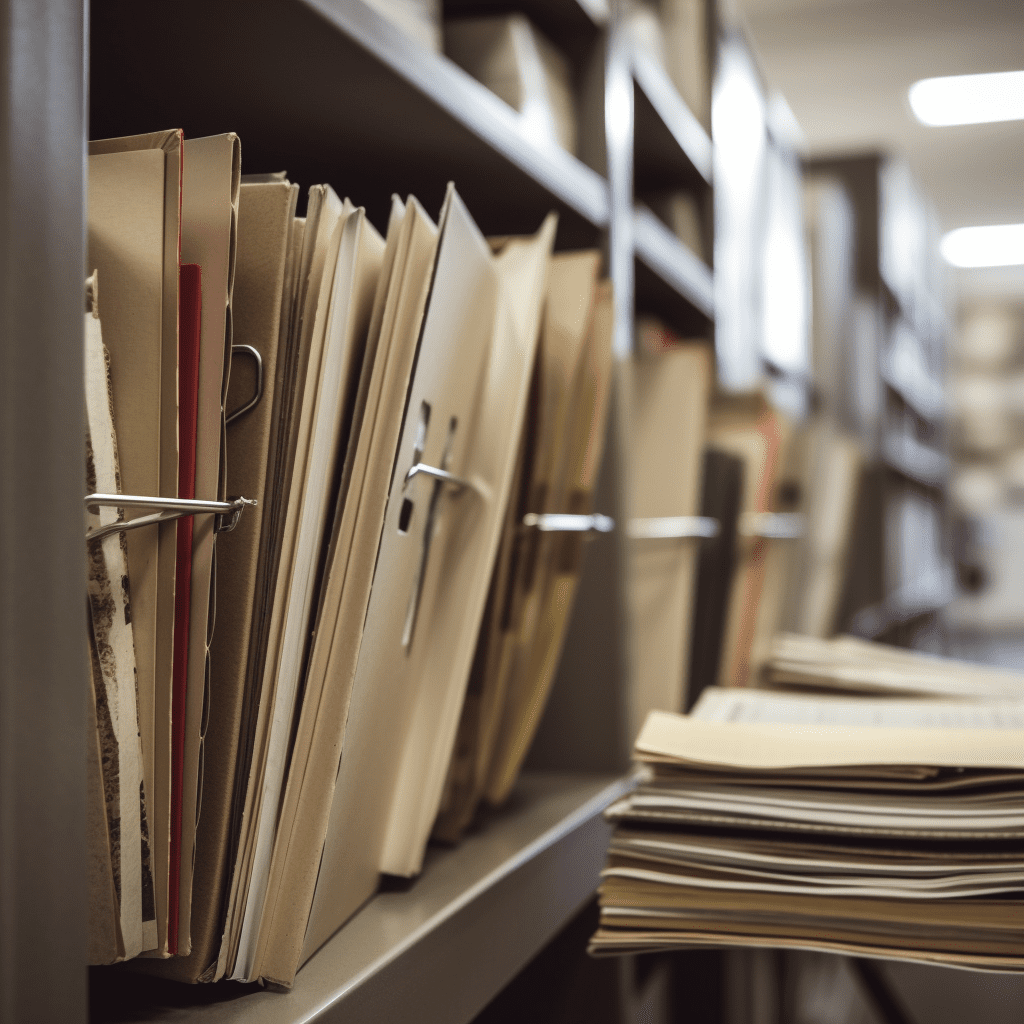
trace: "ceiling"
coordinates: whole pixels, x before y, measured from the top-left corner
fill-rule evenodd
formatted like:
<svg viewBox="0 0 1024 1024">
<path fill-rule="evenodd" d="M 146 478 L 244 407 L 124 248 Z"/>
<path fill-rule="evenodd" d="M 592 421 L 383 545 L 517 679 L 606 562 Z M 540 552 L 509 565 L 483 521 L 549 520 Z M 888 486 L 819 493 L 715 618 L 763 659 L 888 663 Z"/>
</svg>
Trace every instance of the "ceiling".
<svg viewBox="0 0 1024 1024">
<path fill-rule="evenodd" d="M 956 127 L 924 127 L 913 118 L 907 99 L 908 86 L 922 77 L 1024 69 L 1024 0 L 735 0 L 769 87 L 782 93 L 793 110 L 811 155 L 880 149 L 905 155 L 924 194 L 933 203 L 943 231 L 970 224 L 1024 223 L 1024 121 Z M 1006 293 L 1024 296 L 1024 267 L 958 273 L 961 294 Z"/>
</svg>

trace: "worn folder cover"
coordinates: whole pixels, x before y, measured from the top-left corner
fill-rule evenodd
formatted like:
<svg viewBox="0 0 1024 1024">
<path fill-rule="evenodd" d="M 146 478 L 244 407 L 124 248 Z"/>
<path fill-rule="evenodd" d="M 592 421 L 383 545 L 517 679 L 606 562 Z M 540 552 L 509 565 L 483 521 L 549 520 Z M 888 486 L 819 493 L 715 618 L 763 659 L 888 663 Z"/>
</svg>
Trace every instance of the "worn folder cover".
<svg viewBox="0 0 1024 1024">
<path fill-rule="evenodd" d="M 192 582 L 192 517 L 186 515 L 177 525 L 173 666 L 171 779 L 170 870 L 168 905 L 168 953 L 175 956 L 179 951 L 180 884 L 183 864 L 182 849 L 182 788 L 186 775 L 184 768 L 186 737 L 186 701 L 188 694 L 189 657 L 189 629 Z M 181 264 L 179 280 L 179 465 L 178 498 L 195 498 L 196 441 L 201 325 L 201 269 L 198 264 Z M 187 932 L 182 952 L 188 952 Z"/>
<path fill-rule="evenodd" d="M 323 338 L 319 360 L 311 350 L 302 411 L 310 410 L 305 468 L 298 491 L 294 489 L 298 474 L 293 479 L 293 510 L 298 520 L 290 566 L 282 562 L 278 585 L 288 576 L 288 589 L 277 656 L 275 706 L 251 877 L 235 976 L 251 974 L 264 908 L 285 775 L 291 757 L 294 716 L 298 714 L 309 634 L 311 629 L 325 540 L 330 531 L 330 514 L 348 436 L 376 287 L 383 257 L 384 242 L 359 208 L 344 216 L 337 225 L 337 258 L 327 293 L 322 295 L 316 321 L 320 322 L 323 308 Z M 299 440 L 306 440 L 305 424 Z M 329 272 L 325 264 L 324 285 Z"/>
<path fill-rule="evenodd" d="M 409 644 L 420 643 L 420 663 L 413 686 L 400 765 L 381 866 L 388 873 L 408 876 L 418 873 L 440 803 L 510 491 L 538 338 L 543 300 L 547 287 L 556 220 L 551 214 L 533 238 L 508 240 L 495 260 L 500 286 L 497 314 L 471 417 L 462 418 L 457 403 L 452 403 L 446 447 L 433 450 L 476 486 L 479 508 L 469 507 L 472 495 L 464 495 L 460 518 L 453 501 L 447 524 L 442 517 L 432 538 L 425 532 L 420 607 L 411 606 Z M 465 447 L 460 455 L 456 415 L 466 423 Z M 422 459 L 430 465 L 430 441 L 429 434 Z M 391 657 L 405 653 L 394 643 Z M 442 411 L 435 403 L 432 416 Z"/>
<path fill-rule="evenodd" d="M 97 268 L 104 285 L 104 339 L 110 353 L 115 427 L 119 439 L 123 493 L 173 496 L 177 490 L 177 335 L 182 146 L 182 132 L 174 130 L 89 143 L 88 249 L 90 267 Z M 147 794 L 152 793 L 150 816 L 157 924 L 156 955 L 167 956 L 167 931 L 171 789 L 171 709 L 176 527 L 172 524 L 131 532 L 128 539 L 129 567 L 133 583 L 133 620 L 139 681 L 140 720 Z"/>
<path fill-rule="evenodd" d="M 279 787 L 285 752 L 280 737 L 288 722 L 279 722 L 276 740 L 273 729 L 277 705 L 277 667 L 299 520 L 298 511 L 307 462 L 310 429 L 316 392 L 306 393 L 311 363 L 314 381 L 322 354 L 324 333 L 340 235 L 339 222 L 352 212 L 351 204 L 344 204 L 328 185 L 310 188 L 290 326 L 290 335 L 274 415 L 272 475 L 264 495 L 270 511 L 269 527 L 265 521 L 265 572 L 259 578 L 253 615 L 256 632 L 250 643 L 251 696 L 244 725 L 246 766 L 236 816 L 234 865 L 227 915 L 227 924 L 217 969 L 218 977 L 232 973 L 250 898 L 250 879 L 261 829 L 265 838 L 277 811 L 277 798 L 266 799 L 266 789 Z M 293 709 L 281 695 L 282 713 L 290 717 Z M 270 808 L 271 822 L 262 819 L 262 807 Z M 268 780 L 267 768 L 273 746 L 274 764 Z M 252 932 L 253 899 L 248 931 Z"/>
<path fill-rule="evenodd" d="M 747 398 L 720 398 L 713 408 L 709 430 L 709 445 L 740 458 L 743 466 L 740 515 L 777 510 L 777 484 L 791 434 L 787 422 L 759 396 Z M 737 554 L 730 594 L 718 675 L 719 685 L 747 685 L 756 666 L 752 662 L 759 612 L 765 581 L 774 562 L 786 553 L 778 549 L 778 542 L 759 537 L 738 536 Z"/>
<path fill-rule="evenodd" d="M 572 443 L 572 414 L 576 383 L 593 323 L 600 254 L 591 250 L 553 256 L 542 330 L 532 384 L 532 394 L 521 439 L 516 477 L 504 519 L 501 541 L 441 805 L 434 835 L 453 842 L 468 825 L 484 791 L 519 646 L 533 636 L 548 561 L 554 557 L 563 539 L 522 528 L 525 513 L 567 512 L 566 450 Z"/>
<path fill-rule="evenodd" d="M 331 542 L 322 606 L 306 684 L 311 693 L 322 687 L 321 706 L 304 708 L 298 735 L 311 731 L 309 767 L 328 761 L 321 774 L 290 778 L 286 804 L 296 801 L 299 812 L 289 838 L 282 834 L 280 851 L 275 851 L 283 898 L 273 908 L 271 931 L 261 958 L 263 976 L 289 982 L 298 964 L 307 958 L 374 891 L 379 871 L 379 842 L 363 843 L 351 830 L 350 803 L 380 796 L 378 774 L 387 767 L 374 764 L 373 734 L 361 725 L 373 709 L 349 708 L 388 502 L 388 498 L 440 232 L 413 197 L 408 198 L 397 233 L 389 226 L 388 245 L 393 265 L 386 256 L 376 304 L 380 309 L 377 348 L 367 384 L 361 431 L 350 447 L 347 501 Z M 440 218 L 444 226 L 450 197 Z M 363 766 L 362 779 L 353 764 Z M 305 792 L 295 795 L 301 781 Z"/>
<path fill-rule="evenodd" d="M 742 490 L 743 466 L 740 458 L 710 448 L 704 455 L 701 515 L 717 520 L 719 527 L 718 535 L 701 542 L 693 613 L 686 707 L 691 706 L 703 690 L 717 682 L 736 553 L 736 537 Z"/>
<path fill-rule="evenodd" d="M 320 868 L 351 690 L 383 520 L 390 478 L 436 245 L 437 230 L 413 197 L 406 206 L 394 198 L 387 241 L 367 336 L 366 351 L 334 519 L 303 700 L 279 822 L 256 961 L 263 977 L 289 980 L 294 973 L 309 920 L 318 874 L 324 882 L 359 887 L 363 876 L 357 873 L 340 878 Z"/>
<path fill-rule="evenodd" d="M 224 393 L 228 380 L 232 328 L 231 311 L 241 153 L 237 135 L 227 134 L 185 141 L 181 240 L 182 262 L 200 265 L 202 276 L 202 303 L 196 427 L 194 496 L 208 501 L 226 497 L 225 465 L 223 447 Z M 204 710 L 209 704 L 209 645 L 215 617 L 212 596 L 215 517 L 204 515 L 187 518 L 192 534 L 192 554 L 188 660 L 181 814 L 183 827 L 180 853 L 179 954 L 187 953 L 190 939 L 192 877 L 195 864 L 195 830 L 201 804 Z M 252 509 L 245 516 L 258 515 L 258 509 Z"/>
<path fill-rule="evenodd" d="M 96 916 L 89 919 L 100 931 L 90 931 L 90 962 L 108 962 L 137 954 L 156 942 L 156 923 L 136 689 L 136 671 L 125 533 L 119 532 L 88 542 L 88 571 L 89 640 L 92 677 L 91 728 L 89 732 L 89 883 L 90 905 Z M 113 425 L 108 361 L 101 337 L 98 301 L 98 273 L 87 281 L 88 311 L 85 316 L 84 353 L 86 430 L 86 485 L 89 493 L 119 493 L 120 487 L 117 443 Z M 87 515 L 87 527 L 99 527 L 118 522 L 122 512 L 115 508 L 98 508 Z M 99 760 L 93 763 L 94 740 Z M 111 934 L 103 926 L 112 920 Z"/>
<path fill-rule="evenodd" d="M 283 307 L 290 305 L 284 287 L 298 186 L 285 182 L 241 185 L 239 195 L 235 281 L 232 312 L 235 343 L 255 347 L 263 362 L 263 393 L 258 405 L 227 427 L 227 492 L 254 498 L 260 503 L 242 516 L 236 529 L 217 538 L 217 620 L 211 643 L 209 724 L 204 741 L 204 769 L 202 807 L 197 827 L 191 927 L 192 954 L 161 963 L 159 973 L 185 981 L 212 980 L 207 968 L 215 967 L 224 925 L 225 891 L 230 879 L 234 792 L 239 763 L 254 598 L 266 512 L 265 493 L 278 374 Z M 233 366 L 227 404 L 228 413 L 243 406 L 253 397 L 256 376 L 250 360 L 238 358 Z"/>
<path fill-rule="evenodd" d="M 630 516 L 637 519 L 690 516 L 699 514 L 701 473 L 713 365 L 710 349 L 698 341 L 665 349 L 660 355 L 635 358 L 629 366 L 631 442 L 628 470 Z M 683 711 L 690 647 L 690 629 L 700 540 L 694 538 L 632 539 L 629 543 L 629 601 L 634 641 L 634 681 L 630 701 L 629 736 L 636 736 L 650 710 Z"/>
<path fill-rule="evenodd" d="M 556 672 L 581 569 L 585 539 L 581 534 L 549 535 L 537 557 L 539 579 L 533 584 L 517 632 L 514 658 L 485 785 L 484 798 L 493 805 L 504 802 L 515 782 L 542 716 Z M 587 341 L 572 386 L 572 403 L 565 444 L 553 474 L 552 510 L 567 510 L 571 514 L 589 514 L 606 437 L 606 421 L 613 381 L 612 347 L 613 301 L 611 283 L 606 281 L 597 286 Z"/>
</svg>

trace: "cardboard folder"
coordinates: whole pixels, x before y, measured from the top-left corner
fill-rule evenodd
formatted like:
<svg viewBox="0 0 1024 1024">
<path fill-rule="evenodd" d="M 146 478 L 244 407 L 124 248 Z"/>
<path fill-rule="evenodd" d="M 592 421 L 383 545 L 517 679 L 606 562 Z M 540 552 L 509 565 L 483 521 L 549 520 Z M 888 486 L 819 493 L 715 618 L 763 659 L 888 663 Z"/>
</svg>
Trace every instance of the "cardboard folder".
<svg viewBox="0 0 1024 1024">
<path fill-rule="evenodd" d="M 700 509 L 700 482 L 713 364 L 709 347 L 696 341 L 671 346 L 656 356 L 636 357 L 628 367 L 631 417 L 631 443 L 628 463 L 629 515 L 637 520 L 696 516 Z M 682 711 L 689 660 L 690 625 L 700 540 L 694 538 L 630 539 L 628 596 L 634 642 L 634 677 L 629 706 L 629 736 L 637 735 L 650 710 Z"/>
<path fill-rule="evenodd" d="M 300 715 L 280 817 L 256 962 L 264 976 L 288 980 L 295 972 L 319 875 L 324 883 L 358 888 L 366 884 L 364 873 L 320 870 L 335 784 L 350 697 L 386 505 L 387 495 L 437 242 L 437 229 L 413 197 L 406 205 L 394 199 L 346 458 L 337 502 Z M 376 878 L 376 865 L 369 866 L 371 888 Z"/>
<path fill-rule="evenodd" d="M 135 656 L 125 533 L 114 533 L 88 542 L 88 593 L 91 690 L 87 777 L 89 787 L 88 850 L 90 917 L 90 963 L 107 963 L 133 956 L 156 943 L 156 927 L 137 701 Z M 117 441 L 113 425 L 109 368 L 99 321 L 98 273 L 88 279 L 84 340 L 86 436 L 86 485 L 90 493 L 118 493 L 119 483 Z M 103 506 L 87 513 L 88 527 L 103 527 L 120 521 L 121 510 Z"/>
<path fill-rule="evenodd" d="M 387 873 L 408 876 L 418 873 L 440 803 L 510 491 L 540 328 L 542 305 L 547 288 L 556 220 L 551 214 L 536 235 L 528 239 L 509 239 L 495 259 L 500 286 L 497 314 L 473 408 L 467 409 L 465 447 L 460 460 L 457 420 L 466 414 L 452 401 L 445 447 L 433 448 L 444 462 L 431 462 L 431 441 L 428 433 L 422 459 L 430 465 L 455 464 L 476 491 L 456 497 L 448 511 L 440 507 L 433 538 L 429 536 L 430 522 L 424 523 L 421 606 L 417 612 L 412 595 L 403 638 L 407 649 L 420 642 L 420 664 L 414 675 L 401 760 L 380 867 Z M 406 652 L 394 642 L 391 648 L 392 665 Z M 443 411 L 434 400 L 431 417 Z M 435 485 L 432 500 L 443 500 Z M 419 483 L 420 495 L 429 488 Z"/>
<path fill-rule="evenodd" d="M 326 312 L 334 276 L 339 221 L 351 211 L 328 186 L 314 186 L 310 190 L 289 329 L 289 339 L 274 412 L 272 471 L 264 494 L 270 516 L 264 535 L 266 572 L 259 578 L 252 616 L 256 633 L 250 647 L 249 701 L 245 722 L 245 782 L 241 783 L 235 819 L 234 865 L 226 919 L 226 929 L 217 967 L 218 978 L 233 969 L 249 898 L 251 872 L 262 821 L 267 767 L 277 701 L 277 666 L 290 580 L 288 568 L 292 563 L 312 416 L 305 394 L 310 362 L 317 368 L 321 355 Z M 279 785 L 283 755 L 278 741 L 278 758 L 269 785 Z M 269 824 L 263 821 L 264 840 Z M 276 816 L 276 805 L 267 813 Z"/>
<path fill-rule="evenodd" d="M 358 435 L 353 429 L 339 497 L 345 505 L 336 515 L 302 710 L 274 858 L 259 959 L 263 976 L 289 983 L 298 963 L 312 952 L 375 888 L 379 868 L 375 848 L 350 843 L 344 833 L 348 820 L 332 811 L 340 757 L 372 759 L 372 748 L 349 747 L 346 723 L 388 501 L 388 495 L 438 242 L 438 229 L 412 196 L 405 205 L 393 209 L 360 390 Z M 375 791 L 375 769 L 363 779 L 368 794 Z"/>
<path fill-rule="evenodd" d="M 739 458 L 743 468 L 740 513 L 741 527 L 745 514 L 777 511 L 777 484 L 791 434 L 788 422 L 760 396 L 718 399 L 713 409 L 709 429 L 709 446 Z M 757 667 L 752 660 L 760 606 L 766 580 L 776 575 L 768 569 L 786 553 L 778 541 L 743 534 L 737 540 L 736 558 L 731 585 L 718 673 L 719 685 L 747 685 Z"/>
<path fill-rule="evenodd" d="M 556 254 L 552 260 L 543 324 L 532 384 L 532 395 L 520 443 L 519 467 L 504 519 L 502 537 L 441 806 L 434 833 L 438 838 L 454 842 L 468 825 L 484 791 L 511 680 L 522 645 L 533 638 L 546 565 L 565 539 L 522 528 L 524 514 L 568 512 L 564 452 L 571 443 L 571 424 L 574 389 L 593 323 L 600 253 L 589 251 Z"/>
<path fill-rule="evenodd" d="M 552 536 L 537 556 L 538 579 L 531 584 L 529 600 L 518 625 L 513 662 L 485 786 L 484 797 L 493 806 L 506 800 L 520 771 L 541 718 L 555 676 L 580 575 L 585 537 L 579 533 Z M 613 372 L 612 350 L 613 298 L 611 283 L 606 281 L 597 286 L 586 344 L 571 388 L 572 396 L 565 443 L 553 471 L 552 510 L 566 510 L 571 514 L 586 514 L 592 511 L 593 493 L 603 453 Z"/>
<path fill-rule="evenodd" d="M 509 486 L 515 455 L 514 439 L 522 417 L 554 224 L 549 221 L 535 240 L 510 242 L 505 264 L 494 258 L 457 194 L 450 187 L 439 225 L 440 238 L 405 418 L 395 456 L 388 457 L 390 486 L 376 487 L 375 503 L 389 491 L 340 753 L 340 762 L 305 942 L 293 945 L 290 957 L 264 958 L 261 976 L 288 985 L 301 958 L 308 957 L 375 889 L 379 870 L 390 867 L 385 854 L 390 818 L 410 797 L 399 783 L 400 773 L 419 787 L 419 810 L 407 821 L 414 835 L 391 836 L 416 871 L 437 806 L 487 588 L 503 503 Z M 426 473 L 407 474 L 422 463 L 469 481 L 468 486 L 454 486 Z M 484 398 L 502 387 L 507 392 L 488 413 L 503 420 L 500 424 L 481 418 Z M 427 732 L 434 748 L 420 761 Z M 503 297 L 502 287 L 510 287 L 512 302 Z"/>
<path fill-rule="evenodd" d="M 89 143 L 88 258 L 103 283 L 104 339 L 110 353 L 115 427 L 119 439 L 123 493 L 173 497 L 177 492 L 177 329 L 182 147 L 182 132 L 174 130 Z M 140 723 L 147 794 L 152 793 L 150 816 L 157 930 L 155 955 L 167 956 L 167 934 L 171 785 L 171 711 L 176 527 L 173 523 L 131 532 L 128 539 L 129 568 L 133 584 L 132 611 L 139 678 Z"/>
<path fill-rule="evenodd" d="M 204 767 L 201 814 L 197 825 L 191 920 L 192 955 L 161 962 L 160 973 L 184 981 L 212 980 L 211 967 L 215 969 L 225 920 L 225 896 L 233 860 L 235 793 L 238 776 L 249 771 L 242 751 L 254 598 L 264 556 L 264 524 L 269 517 L 265 499 L 280 359 L 286 344 L 291 302 L 287 279 L 298 187 L 284 180 L 239 186 L 236 262 L 232 312 L 234 342 L 254 348 L 262 359 L 263 392 L 253 408 L 226 427 L 227 491 L 255 499 L 259 504 L 245 513 L 234 530 L 217 538 L 216 626 L 211 639 L 208 725 L 203 744 Z M 257 373 L 250 356 L 234 359 L 227 399 L 228 415 L 246 406 L 256 394 Z"/>
<path fill-rule="evenodd" d="M 241 156 L 239 139 L 233 134 L 187 140 L 184 150 L 184 184 L 182 192 L 181 261 L 201 267 L 202 292 L 201 323 L 195 438 L 194 496 L 206 500 L 222 499 L 226 496 L 225 464 L 222 451 L 225 389 L 227 385 L 232 336 L 231 305 L 235 257 Z M 203 707 L 208 706 L 208 655 L 214 617 L 211 602 L 214 549 L 214 516 L 204 515 L 182 521 L 183 526 L 191 521 L 192 552 L 183 761 L 181 779 L 181 821 L 178 954 L 189 953 L 196 824 L 201 804 Z"/>
</svg>

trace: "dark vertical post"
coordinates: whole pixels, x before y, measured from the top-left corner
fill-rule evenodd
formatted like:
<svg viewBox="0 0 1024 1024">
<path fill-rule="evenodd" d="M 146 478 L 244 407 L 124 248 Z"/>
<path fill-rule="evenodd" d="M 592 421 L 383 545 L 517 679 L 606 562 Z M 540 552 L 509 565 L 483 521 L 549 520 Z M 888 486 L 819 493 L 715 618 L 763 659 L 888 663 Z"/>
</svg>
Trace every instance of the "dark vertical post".
<svg viewBox="0 0 1024 1024">
<path fill-rule="evenodd" d="M 0 1020 L 83 1022 L 86 1016 L 84 844 L 85 596 L 82 336 L 83 326 L 84 35 L 85 9 L 81 0 L 4 0 L 0 30 L 0 386 Z"/>
</svg>

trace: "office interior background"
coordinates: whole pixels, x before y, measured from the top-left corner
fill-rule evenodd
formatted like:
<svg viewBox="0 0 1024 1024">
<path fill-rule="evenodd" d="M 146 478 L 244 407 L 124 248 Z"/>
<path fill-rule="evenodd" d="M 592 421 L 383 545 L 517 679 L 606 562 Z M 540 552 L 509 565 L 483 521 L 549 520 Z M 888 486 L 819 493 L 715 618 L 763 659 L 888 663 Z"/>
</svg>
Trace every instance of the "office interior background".
<svg viewBox="0 0 1024 1024">
<path fill-rule="evenodd" d="M 770 1024 L 1008 1023 L 1024 1017 L 1024 982 L 1017 977 L 783 950 L 692 951 L 594 960 L 585 951 L 597 921 L 593 894 L 606 840 L 592 782 L 536 789 L 535 778 L 623 780 L 640 714 L 628 688 L 642 662 L 643 611 L 629 601 L 635 570 L 622 529 L 589 542 L 558 671 L 505 826 L 498 810 L 447 860 L 434 846 L 420 881 L 385 884 L 379 917 L 356 918 L 301 970 L 287 996 L 229 982 L 195 988 L 118 967 L 86 969 L 84 951 L 81 600 L 66 579 L 82 565 L 80 433 L 80 286 L 85 208 L 84 141 L 181 124 L 194 135 L 237 129 L 266 172 L 295 167 L 303 189 L 321 179 L 365 196 L 369 217 L 383 233 L 390 192 L 421 192 L 437 205 L 451 175 L 485 234 L 533 232 L 549 207 L 562 215 L 558 248 L 596 247 L 616 293 L 611 345 L 618 363 L 656 353 L 671 338 L 703 341 L 714 355 L 710 403 L 760 403 L 784 421 L 793 439 L 762 533 L 777 552 L 756 627 L 755 659 L 780 631 L 857 637 L 1024 672 L 1024 8 L 1011 0 L 293 0 L 209 6 L 194 0 L 145 13 L 117 0 L 5 0 L 3 163 L 6 311 L 2 361 L 0 708 L 3 730 L 0 1015 L 5 1020 L 190 1021 L 390 1020 Z M 624 524 L 643 503 L 632 466 L 641 461 L 627 403 L 620 394 L 612 406 L 594 508 Z M 718 677 L 694 624 L 685 658 L 684 704 Z M 706 591 L 695 555 L 686 621 L 698 624 Z M 503 37 L 466 29 L 478 17 L 503 19 Z M 158 52 L 160 74 L 138 55 Z M 548 792 L 534 821 L 529 800 Z M 303 66 L 303 46 L 323 65 Z"/>
</svg>

